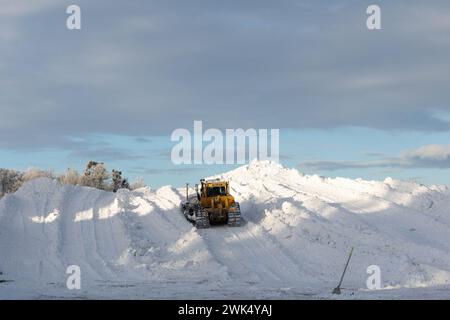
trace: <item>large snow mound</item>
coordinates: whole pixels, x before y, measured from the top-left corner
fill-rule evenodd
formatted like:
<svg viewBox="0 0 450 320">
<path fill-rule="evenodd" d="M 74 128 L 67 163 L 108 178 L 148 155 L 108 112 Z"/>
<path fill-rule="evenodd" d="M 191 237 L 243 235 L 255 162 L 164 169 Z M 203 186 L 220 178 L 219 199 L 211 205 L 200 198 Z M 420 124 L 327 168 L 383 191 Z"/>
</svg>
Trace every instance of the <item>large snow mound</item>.
<svg viewBox="0 0 450 320">
<path fill-rule="evenodd" d="M 428 186 L 388 179 L 382 182 L 308 176 L 269 161 L 255 162 L 218 176 L 230 180 L 232 191 L 240 203 L 246 224 L 238 229 L 221 226 L 199 231 L 185 220 L 178 210 L 185 191 L 168 186 L 155 190 L 145 188 L 133 192 L 122 190 L 115 194 L 78 186 L 62 186 L 50 179 L 38 179 L 25 184 L 18 192 L 4 197 L 0 203 L 0 281 L 0 298 L 54 298 L 68 297 L 91 298 L 278 298 L 326 297 L 338 281 L 349 250 L 353 245 L 354 253 L 343 286 L 352 297 L 443 297 L 450 283 L 450 192 L 445 186 Z M 381 270 L 382 288 L 391 290 L 367 291 L 367 267 L 376 264 Z M 81 270 L 82 290 L 69 290 L 66 286 L 68 265 L 78 265 Z"/>
</svg>

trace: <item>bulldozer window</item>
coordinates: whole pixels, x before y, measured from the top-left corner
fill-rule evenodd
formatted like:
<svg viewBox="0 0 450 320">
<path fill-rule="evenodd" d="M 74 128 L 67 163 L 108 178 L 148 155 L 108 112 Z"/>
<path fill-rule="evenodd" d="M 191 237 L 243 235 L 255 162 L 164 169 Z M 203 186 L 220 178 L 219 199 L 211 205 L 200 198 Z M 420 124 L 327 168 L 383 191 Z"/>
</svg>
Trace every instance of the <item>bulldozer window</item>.
<svg viewBox="0 0 450 320">
<path fill-rule="evenodd" d="M 224 187 L 212 187 L 207 189 L 207 196 L 210 197 L 219 196 L 223 196 L 227 194 L 226 192 L 226 188 Z"/>
</svg>

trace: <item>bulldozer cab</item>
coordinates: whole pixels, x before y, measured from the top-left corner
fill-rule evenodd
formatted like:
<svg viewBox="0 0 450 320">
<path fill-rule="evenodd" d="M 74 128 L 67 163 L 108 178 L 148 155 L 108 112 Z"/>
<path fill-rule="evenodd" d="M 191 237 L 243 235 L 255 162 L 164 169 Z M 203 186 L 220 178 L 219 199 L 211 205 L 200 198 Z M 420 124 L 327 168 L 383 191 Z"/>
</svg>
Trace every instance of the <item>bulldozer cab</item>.
<svg viewBox="0 0 450 320">
<path fill-rule="evenodd" d="M 201 180 L 201 195 L 200 193 L 201 198 L 210 197 L 225 196 L 229 195 L 229 187 L 228 182 L 216 180 L 212 181 Z"/>
<path fill-rule="evenodd" d="M 219 196 L 223 196 L 227 195 L 227 192 L 225 187 L 217 186 L 219 187 L 213 187 L 207 188 L 207 196 L 210 197 Z"/>
</svg>

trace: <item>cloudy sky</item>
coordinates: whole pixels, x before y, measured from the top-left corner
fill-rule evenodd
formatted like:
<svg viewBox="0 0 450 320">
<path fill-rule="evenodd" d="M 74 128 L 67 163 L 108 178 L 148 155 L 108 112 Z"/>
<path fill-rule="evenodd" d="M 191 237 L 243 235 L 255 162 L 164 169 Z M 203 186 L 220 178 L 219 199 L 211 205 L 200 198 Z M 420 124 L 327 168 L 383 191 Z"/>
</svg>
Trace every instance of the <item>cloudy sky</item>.
<svg viewBox="0 0 450 320">
<path fill-rule="evenodd" d="M 107 162 L 109 168 L 120 168 L 130 177 L 142 176 L 153 186 L 193 182 L 201 176 L 228 170 L 234 166 L 174 166 L 170 160 L 170 135 L 175 128 L 193 129 L 193 120 L 202 120 L 206 128 L 280 128 L 280 162 L 308 173 L 379 179 L 389 176 L 426 182 L 450 184 L 450 3 L 446 0 L 417 1 L 411 0 L 383 1 L 342 0 L 230 1 L 193 0 L 185 1 L 124 1 L 0 0 L 0 167 L 23 169 L 33 166 L 63 171 L 68 167 L 81 169 L 89 159 Z M 366 8 L 375 2 L 382 9 L 382 30 L 371 31 L 366 28 Z M 71 4 L 80 5 L 82 14 L 82 30 L 66 29 L 66 8 Z"/>
</svg>

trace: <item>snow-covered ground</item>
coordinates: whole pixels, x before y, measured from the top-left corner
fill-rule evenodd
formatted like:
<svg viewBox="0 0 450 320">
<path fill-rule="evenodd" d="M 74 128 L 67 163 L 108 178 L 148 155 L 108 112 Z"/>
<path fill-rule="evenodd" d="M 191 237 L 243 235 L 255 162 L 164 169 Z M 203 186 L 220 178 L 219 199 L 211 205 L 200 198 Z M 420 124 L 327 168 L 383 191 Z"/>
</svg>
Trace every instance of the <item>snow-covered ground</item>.
<svg viewBox="0 0 450 320">
<path fill-rule="evenodd" d="M 239 228 L 219 226 L 199 231 L 185 220 L 178 208 L 185 191 L 167 186 L 156 190 L 146 188 L 132 192 L 122 190 L 115 194 L 78 186 L 62 186 L 48 179 L 38 179 L 25 184 L 17 193 L 5 196 L 0 203 L 0 299 L 19 298 L 167 298 L 184 299 L 222 298 L 226 299 L 249 298 L 302 299 L 341 298 L 347 299 L 396 298 L 450 298 L 450 192 L 446 187 L 428 186 L 388 179 L 382 182 L 308 176 L 271 162 L 255 162 L 220 176 L 230 180 L 233 193 L 240 202 L 246 224 Z M 381 270 L 382 290 L 368 290 L 366 285 L 368 265 L 378 265 Z M 81 269 L 81 290 L 67 290 L 68 265 L 78 265 Z M 343 294 L 339 296 L 329 294 L 338 281 L 351 246 L 355 249 L 343 285 Z"/>
</svg>

